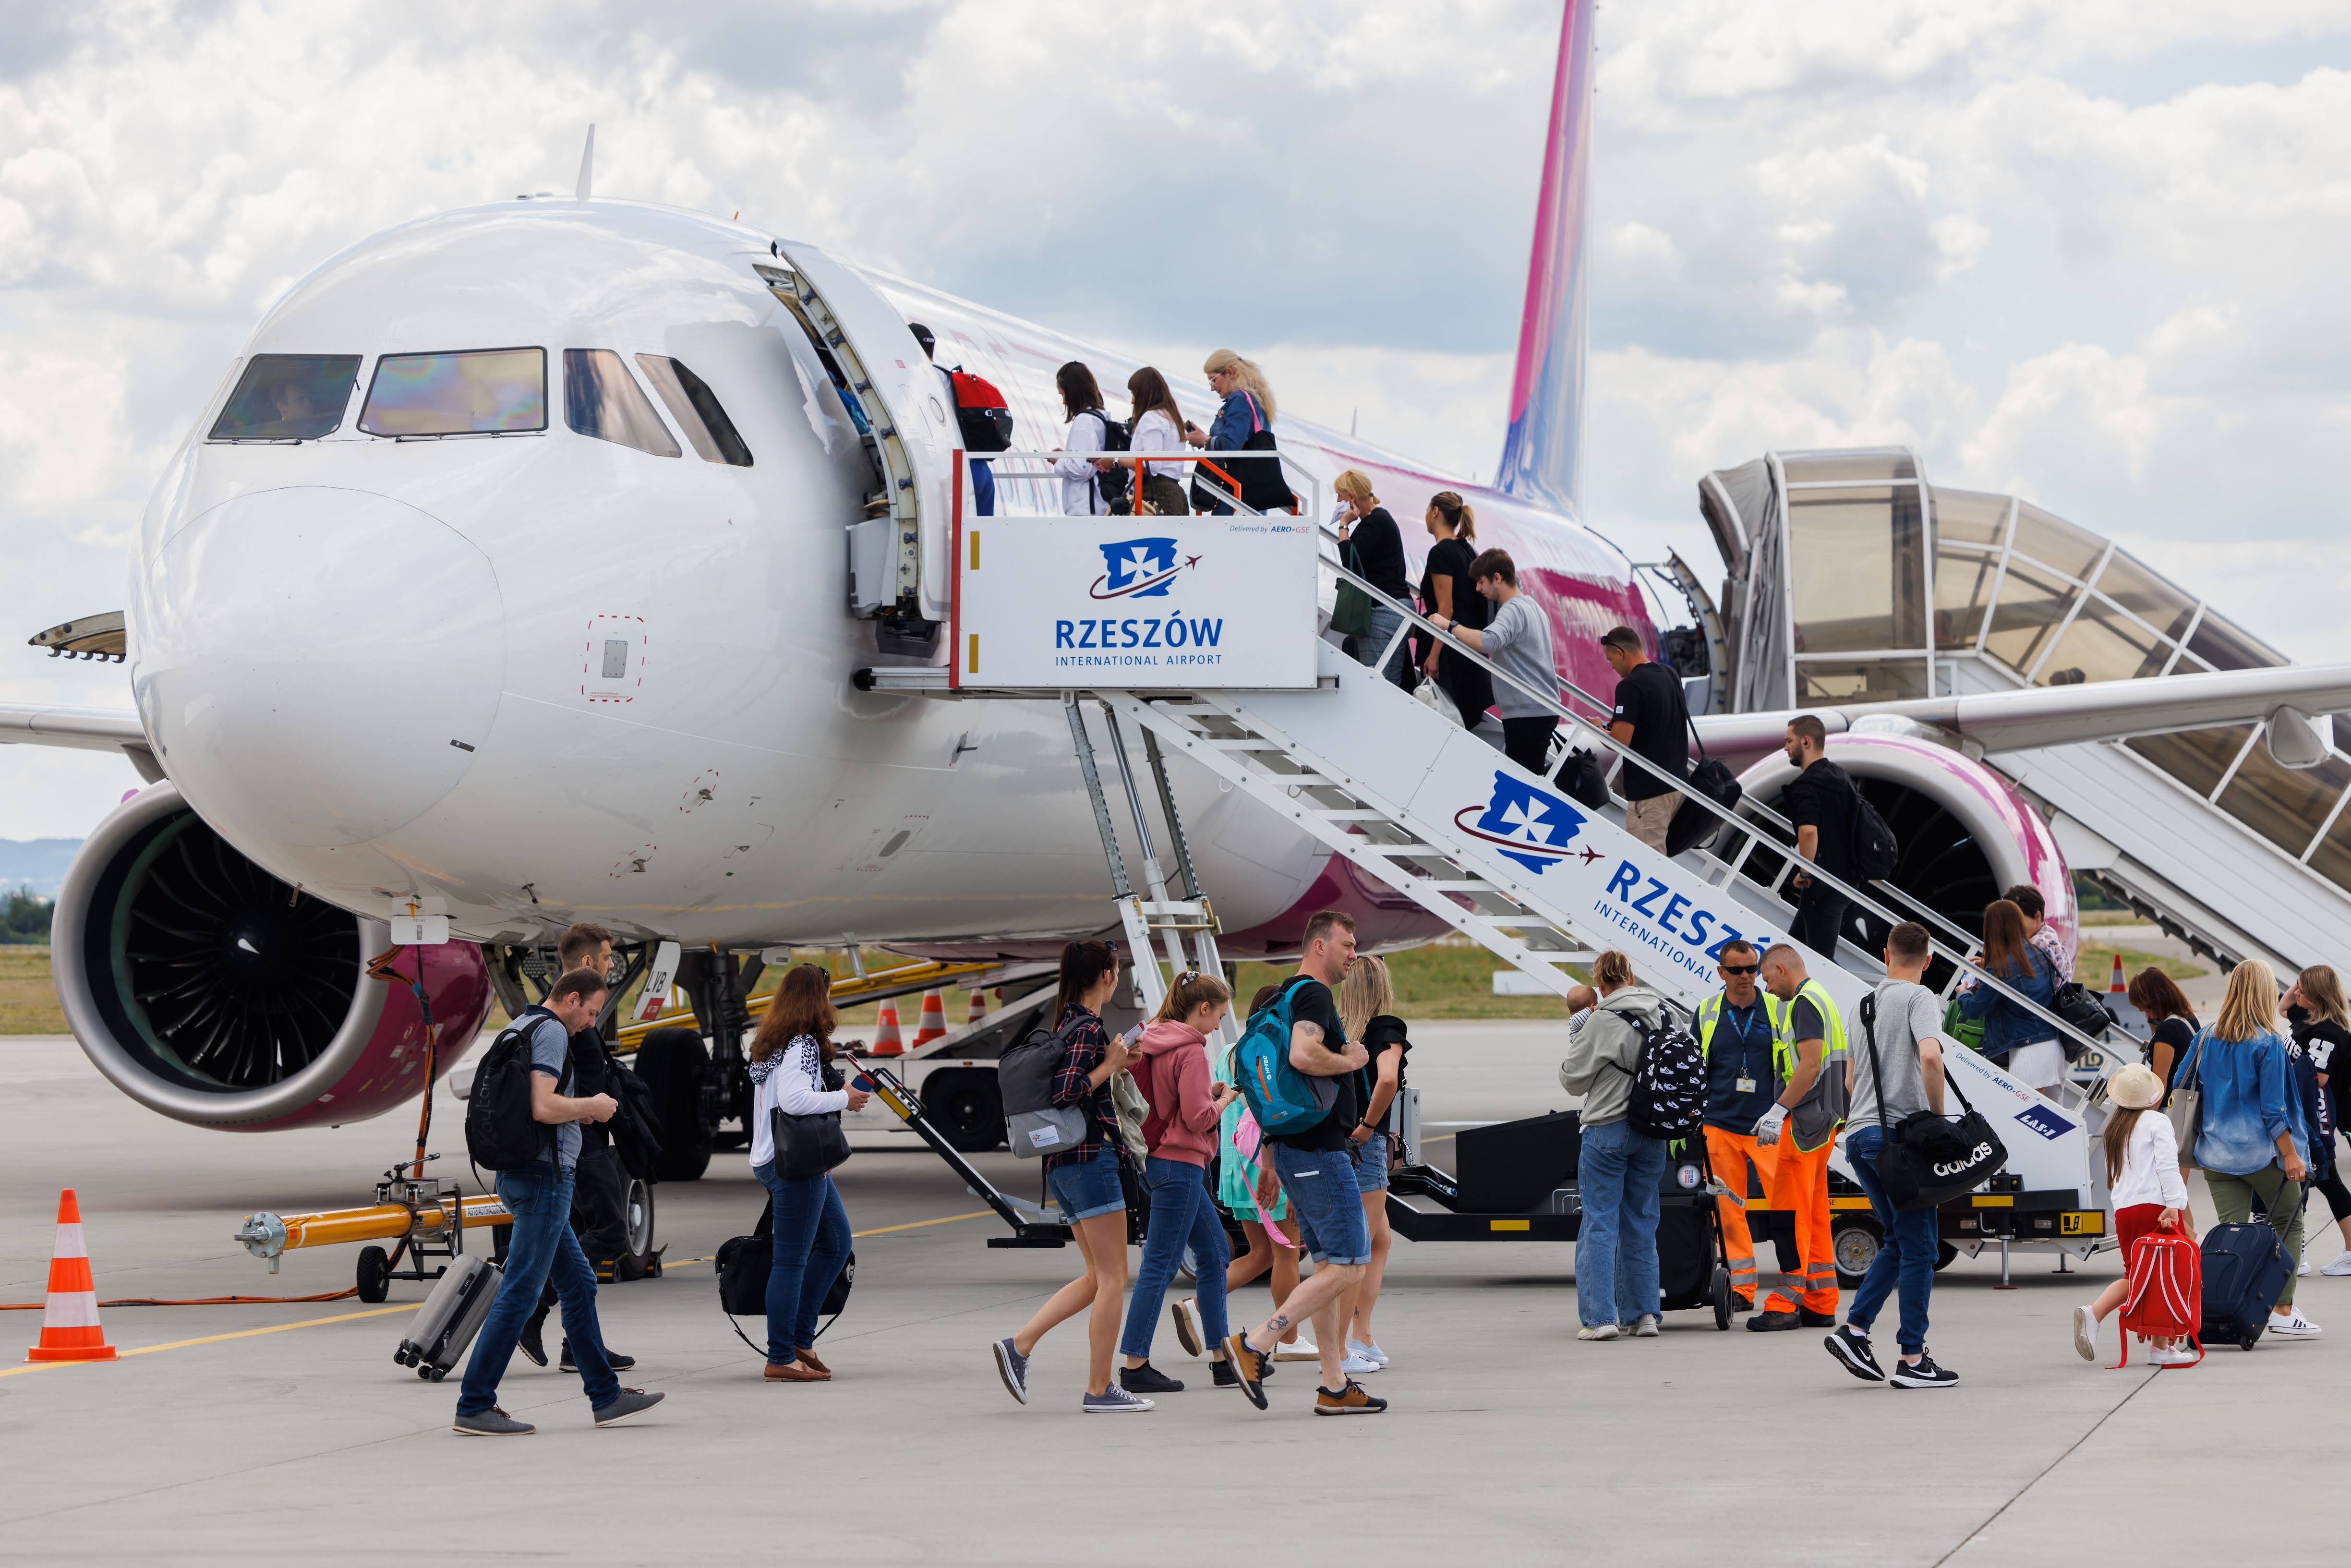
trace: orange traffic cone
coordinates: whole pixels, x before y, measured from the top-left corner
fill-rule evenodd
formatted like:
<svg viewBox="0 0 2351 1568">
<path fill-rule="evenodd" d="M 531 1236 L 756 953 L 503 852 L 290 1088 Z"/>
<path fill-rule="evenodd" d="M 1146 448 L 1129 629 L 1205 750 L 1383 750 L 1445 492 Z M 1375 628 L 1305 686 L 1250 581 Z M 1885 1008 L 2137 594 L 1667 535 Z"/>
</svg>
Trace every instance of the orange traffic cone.
<svg viewBox="0 0 2351 1568">
<path fill-rule="evenodd" d="M 944 1037 L 947 1032 L 942 990 L 935 988 L 925 993 L 919 1016 L 916 1033 L 912 1043 L 914 1048 L 918 1049 Z"/>
<path fill-rule="evenodd" d="M 987 995 L 984 989 L 975 988 L 970 993 L 967 1024 L 977 1023 L 984 1018 L 987 1010 Z"/>
<path fill-rule="evenodd" d="M 2118 950 L 2113 956 L 2109 990 L 2109 995 L 2119 996 L 2126 995 L 2127 988 L 2126 981 L 2124 965 L 2121 955 Z"/>
<path fill-rule="evenodd" d="M 39 1343 L 26 1352 L 27 1362 L 97 1361 L 116 1359 L 117 1351 L 105 1341 L 75 1190 L 64 1188 L 60 1197 L 57 1232 Z"/>
<path fill-rule="evenodd" d="M 877 1019 L 876 1034 L 869 1053 L 875 1056 L 893 1056 L 903 1054 L 905 1049 L 902 1035 L 896 1003 L 893 998 L 882 1002 Z"/>
</svg>

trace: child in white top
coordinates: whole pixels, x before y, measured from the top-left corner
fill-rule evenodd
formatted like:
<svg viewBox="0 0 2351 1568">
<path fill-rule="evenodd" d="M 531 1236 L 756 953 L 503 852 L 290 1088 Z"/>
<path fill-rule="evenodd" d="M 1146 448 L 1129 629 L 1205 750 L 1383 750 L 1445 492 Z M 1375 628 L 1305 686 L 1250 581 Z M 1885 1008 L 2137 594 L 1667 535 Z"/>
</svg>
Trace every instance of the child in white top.
<svg viewBox="0 0 2351 1568">
<path fill-rule="evenodd" d="M 2110 1207 L 2126 1267 L 2125 1276 L 2110 1283 L 2093 1303 L 2076 1307 L 2072 1314 L 2074 1344 L 2085 1360 L 2096 1361 L 2096 1325 L 2124 1304 L 2129 1291 L 2127 1262 L 2132 1243 L 2153 1230 L 2179 1230 L 2187 1218 L 2189 1201 L 2173 1127 L 2159 1107 L 2165 1092 L 2163 1083 L 2151 1069 L 2135 1062 L 2116 1074 L 2108 1086 L 2109 1119 L 2102 1136 L 2110 1186 Z M 2192 1364 L 2199 1358 L 2171 1337 L 2154 1339 L 2149 1362 L 2157 1367 Z"/>
</svg>

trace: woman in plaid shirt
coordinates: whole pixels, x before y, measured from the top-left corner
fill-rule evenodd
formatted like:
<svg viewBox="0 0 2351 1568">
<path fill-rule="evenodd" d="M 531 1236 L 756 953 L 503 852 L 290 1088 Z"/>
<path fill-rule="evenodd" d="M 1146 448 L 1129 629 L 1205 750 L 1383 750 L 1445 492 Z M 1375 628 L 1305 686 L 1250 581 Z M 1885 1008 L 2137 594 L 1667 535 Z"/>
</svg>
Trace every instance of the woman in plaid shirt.
<svg viewBox="0 0 2351 1568">
<path fill-rule="evenodd" d="M 1000 1376 L 1017 1402 L 1028 1403 L 1027 1370 L 1036 1344 L 1051 1328 L 1089 1308 L 1089 1373 L 1081 1409 L 1088 1414 L 1148 1411 L 1154 1403 L 1125 1392 L 1112 1377 L 1126 1281 L 1126 1214 L 1111 1078 L 1141 1059 L 1131 1036 L 1110 1040 L 1098 1010 L 1116 993 L 1119 966 L 1113 950 L 1102 942 L 1085 941 L 1067 945 L 1061 961 L 1056 1026 L 1069 1045 L 1050 1097 L 1054 1106 L 1085 1106 L 1088 1128 L 1081 1143 L 1044 1157 L 1045 1179 L 1070 1224 L 1085 1262 L 1085 1271 L 1052 1296 L 1015 1336 L 996 1342 L 992 1348 Z"/>
</svg>

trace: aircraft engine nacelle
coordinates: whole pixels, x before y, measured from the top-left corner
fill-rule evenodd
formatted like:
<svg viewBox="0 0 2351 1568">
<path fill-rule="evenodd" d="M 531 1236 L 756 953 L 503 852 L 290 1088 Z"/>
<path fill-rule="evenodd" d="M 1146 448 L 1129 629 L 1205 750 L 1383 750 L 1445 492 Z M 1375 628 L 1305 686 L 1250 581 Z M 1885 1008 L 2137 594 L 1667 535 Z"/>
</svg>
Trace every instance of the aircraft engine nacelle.
<svg viewBox="0 0 2351 1568">
<path fill-rule="evenodd" d="M 2070 869 L 2045 820 L 1998 770 L 1928 737 L 1868 730 L 1829 737 L 1827 757 L 1844 768 L 1886 821 L 1901 845 L 1891 882 L 1966 931 L 1980 932 L 1982 908 L 2011 885 L 2029 883 L 2042 893 L 2047 918 L 2070 946 L 2077 940 L 2077 913 Z M 1740 775 L 1747 796 L 1777 808 L 1796 770 L 1776 751 Z M 1858 925 L 1848 924 L 1847 939 L 1857 940 Z"/>
<path fill-rule="evenodd" d="M 369 961 L 391 946 L 388 925 L 330 905 L 280 881 L 228 845 L 165 782 L 143 790 L 117 808 L 87 841 L 69 871 L 53 913 L 53 969 L 57 992 L 73 1032 L 92 1061 L 119 1089 L 154 1111 L 193 1124 L 239 1131 L 269 1131 L 363 1120 L 415 1099 L 424 1085 L 424 1016 L 411 988 L 369 977 Z M 445 1071 L 473 1040 L 491 1008 L 492 986 L 479 947 L 455 941 L 445 946 L 402 949 L 393 967 L 411 975 L 422 952 L 424 985 L 441 1047 L 434 1075 Z"/>
</svg>

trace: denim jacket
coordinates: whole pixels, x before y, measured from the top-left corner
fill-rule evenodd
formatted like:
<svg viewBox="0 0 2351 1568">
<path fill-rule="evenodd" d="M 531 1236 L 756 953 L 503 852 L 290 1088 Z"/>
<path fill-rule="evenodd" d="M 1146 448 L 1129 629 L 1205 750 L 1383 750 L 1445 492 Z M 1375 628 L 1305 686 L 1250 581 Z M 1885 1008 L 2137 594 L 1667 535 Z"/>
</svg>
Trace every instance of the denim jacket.
<svg viewBox="0 0 2351 1568">
<path fill-rule="evenodd" d="M 1962 989 L 1957 996 L 1961 1017 L 1984 1020 L 1981 1055 L 2002 1063 L 2016 1047 L 2058 1037 L 2054 1027 L 1988 986 L 1977 985 Z M 2038 948 L 2026 947 L 2027 972 L 1998 976 L 2002 982 L 2045 1009 L 2052 1003 L 2057 981 L 2053 965 Z"/>
<path fill-rule="evenodd" d="M 2241 1042 L 2220 1039 L 2208 1027 L 2189 1048 L 2194 1065 L 2192 1081 L 2202 1093 L 2194 1157 L 2202 1168 L 2240 1176 L 2251 1175 L 2280 1161 L 2275 1141 L 2280 1133 L 2291 1133 L 2295 1150 L 2306 1161 L 2309 1157 L 2309 1139 L 2294 1103 L 2287 1048 L 2278 1034 L 2264 1032 Z"/>
<path fill-rule="evenodd" d="M 1264 423 L 1252 394 L 1238 387 L 1223 400 L 1210 427 L 1208 447 L 1212 451 L 1236 451 L 1243 448 L 1249 436 Z"/>
</svg>

